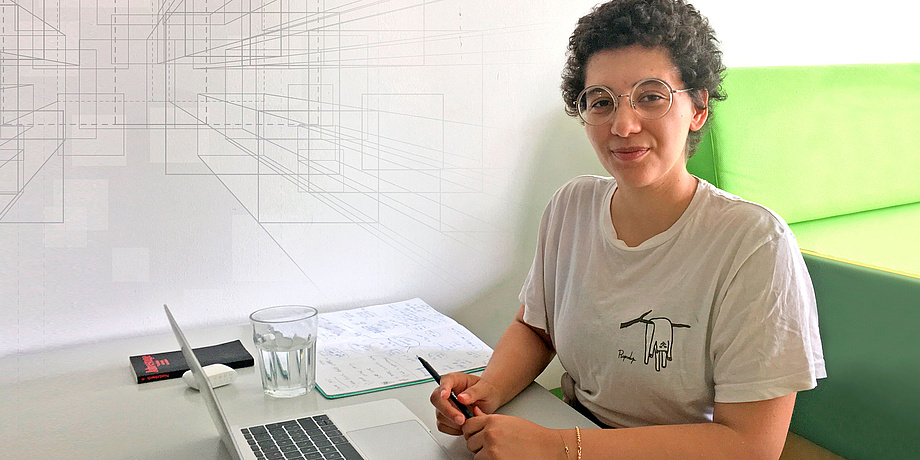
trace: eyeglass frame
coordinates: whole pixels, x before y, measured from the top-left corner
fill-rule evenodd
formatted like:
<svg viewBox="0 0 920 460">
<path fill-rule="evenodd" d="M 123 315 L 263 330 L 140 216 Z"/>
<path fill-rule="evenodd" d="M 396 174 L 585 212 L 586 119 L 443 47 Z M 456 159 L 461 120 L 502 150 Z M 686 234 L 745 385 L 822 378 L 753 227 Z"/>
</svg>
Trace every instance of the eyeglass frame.
<svg viewBox="0 0 920 460">
<path fill-rule="evenodd" d="M 660 119 L 668 113 L 673 105 L 673 94 L 676 94 L 693 91 L 697 88 L 688 88 L 676 90 L 667 82 L 658 78 L 645 78 L 635 83 L 629 92 L 625 94 L 618 95 L 609 87 L 602 85 L 593 85 L 582 90 L 575 100 L 576 110 L 580 119 L 585 123 L 592 126 L 602 125 L 612 119 L 619 107 L 619 98 L 623 97 L 627 97 L 630 106 L 640 118 L 648 120 Z M 669 91 L 669 101 L 667 109 L 659 116 L 654 118 L 644 117 L 636 107 L 631 95 L 639 86 L 650 81 L 661 82 Z M 601 88 L 613 97 L 614 107 L 607 119 L 599 123 L 594 124 L 587 121 L 579 108 L 581 99 L 589 90 Z"/>
</svg>

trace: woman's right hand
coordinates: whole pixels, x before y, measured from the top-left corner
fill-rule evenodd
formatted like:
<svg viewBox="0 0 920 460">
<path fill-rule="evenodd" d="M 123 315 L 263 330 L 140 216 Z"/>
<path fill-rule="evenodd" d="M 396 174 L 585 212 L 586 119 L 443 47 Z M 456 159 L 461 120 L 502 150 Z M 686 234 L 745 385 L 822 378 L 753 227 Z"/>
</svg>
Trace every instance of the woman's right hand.
<svg viewBox="0 0 920 460">
<path fill-rule="evenodd" d="M 485 414 L 490 414 L 497 410 L 501 403 L 497 400 L 497 391 L 491 384 L 477 376 L 464 373 L 452 373 L 442 376 L 439 387 L 432 392 L 430 399 L 436 410 L 437 427 L 441 432 L 451 435 L 462 435 L 462 426 L 465 422 L 465 417 L 455 405 L 448 399 L 452 390 L 457 396 L 458 401 L 470 408 L 477 407 Z"/>
</svg>

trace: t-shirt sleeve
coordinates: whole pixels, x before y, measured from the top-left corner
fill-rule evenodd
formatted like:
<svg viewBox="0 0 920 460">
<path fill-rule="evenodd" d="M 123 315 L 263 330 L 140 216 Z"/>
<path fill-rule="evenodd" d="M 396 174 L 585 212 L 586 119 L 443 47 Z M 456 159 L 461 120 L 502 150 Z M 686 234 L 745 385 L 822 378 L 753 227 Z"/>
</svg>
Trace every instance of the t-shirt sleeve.
<svg viewBox="0 0 920 460">
<path fill-rule="evenodd" d="M 810 276 L 793 235 L 787 230 L 761 245 L 742 262 L 727 286 L 723 299 L 714 313 L 710 350 L 713 367 L 715 402 L 746 402 L 770 399 L 815 387 L 818 379 L 826 377 L 822 348 L 819 334 L 816 302 Z"/>
<path fill-rule="evenodd" d="M 544 211 L 539 229 L 535 253 L 531 267 L 518 297 L 524 308 L 524 322 L 533 327 L 549 332 L 547 308 L 547 287 L 545 282 L 547 262 L 546 257 L 548 230 L 554 199 L 547 206 Z"/>
</svg>

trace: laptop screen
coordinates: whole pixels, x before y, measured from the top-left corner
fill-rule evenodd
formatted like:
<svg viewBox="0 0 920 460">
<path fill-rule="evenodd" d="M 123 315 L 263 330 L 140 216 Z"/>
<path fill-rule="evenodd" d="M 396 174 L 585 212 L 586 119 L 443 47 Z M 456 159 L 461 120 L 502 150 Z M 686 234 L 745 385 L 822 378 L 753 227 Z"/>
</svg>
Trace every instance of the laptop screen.
<svg viewBox="0 0 920 460">
<path fill-rule="evenodd" d="M 225 445 L 227 449 L 234 457 L 238 458 L 238 454 L 234 446 L 229 429 L 230 426 L 211 385 L 191 347 L 175 320 L 168 307 L 164 304 L 164 308 L 172 329 L 180 345 L 181 351 L 194 376 L 206 405 Z"/>
</svg>

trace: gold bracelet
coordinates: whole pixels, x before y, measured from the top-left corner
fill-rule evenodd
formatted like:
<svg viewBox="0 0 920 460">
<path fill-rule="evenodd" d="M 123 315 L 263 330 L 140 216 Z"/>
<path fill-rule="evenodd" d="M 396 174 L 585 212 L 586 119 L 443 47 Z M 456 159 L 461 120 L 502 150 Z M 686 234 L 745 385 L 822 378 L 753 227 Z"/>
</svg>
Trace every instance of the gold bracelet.
<svg viewBox="0 0 920 460">
<path fill-rule="evenodd" d="M 580 429 L 577 425 L 575 429 L 576 431 L 577 448 L 576 449 L 577 455 L 576 459 L 581 460 L 582 458 L 582 442 L 581 438 Z"/>
<path fill-rule="evenodd" d="M 565 456 L 566 460 L 570 459 L 569 458 L 569 449 L 565 441 L 565 439 L 561 432 L 558 432 L 562 441 L 564 446 Z"/>
</svg>

